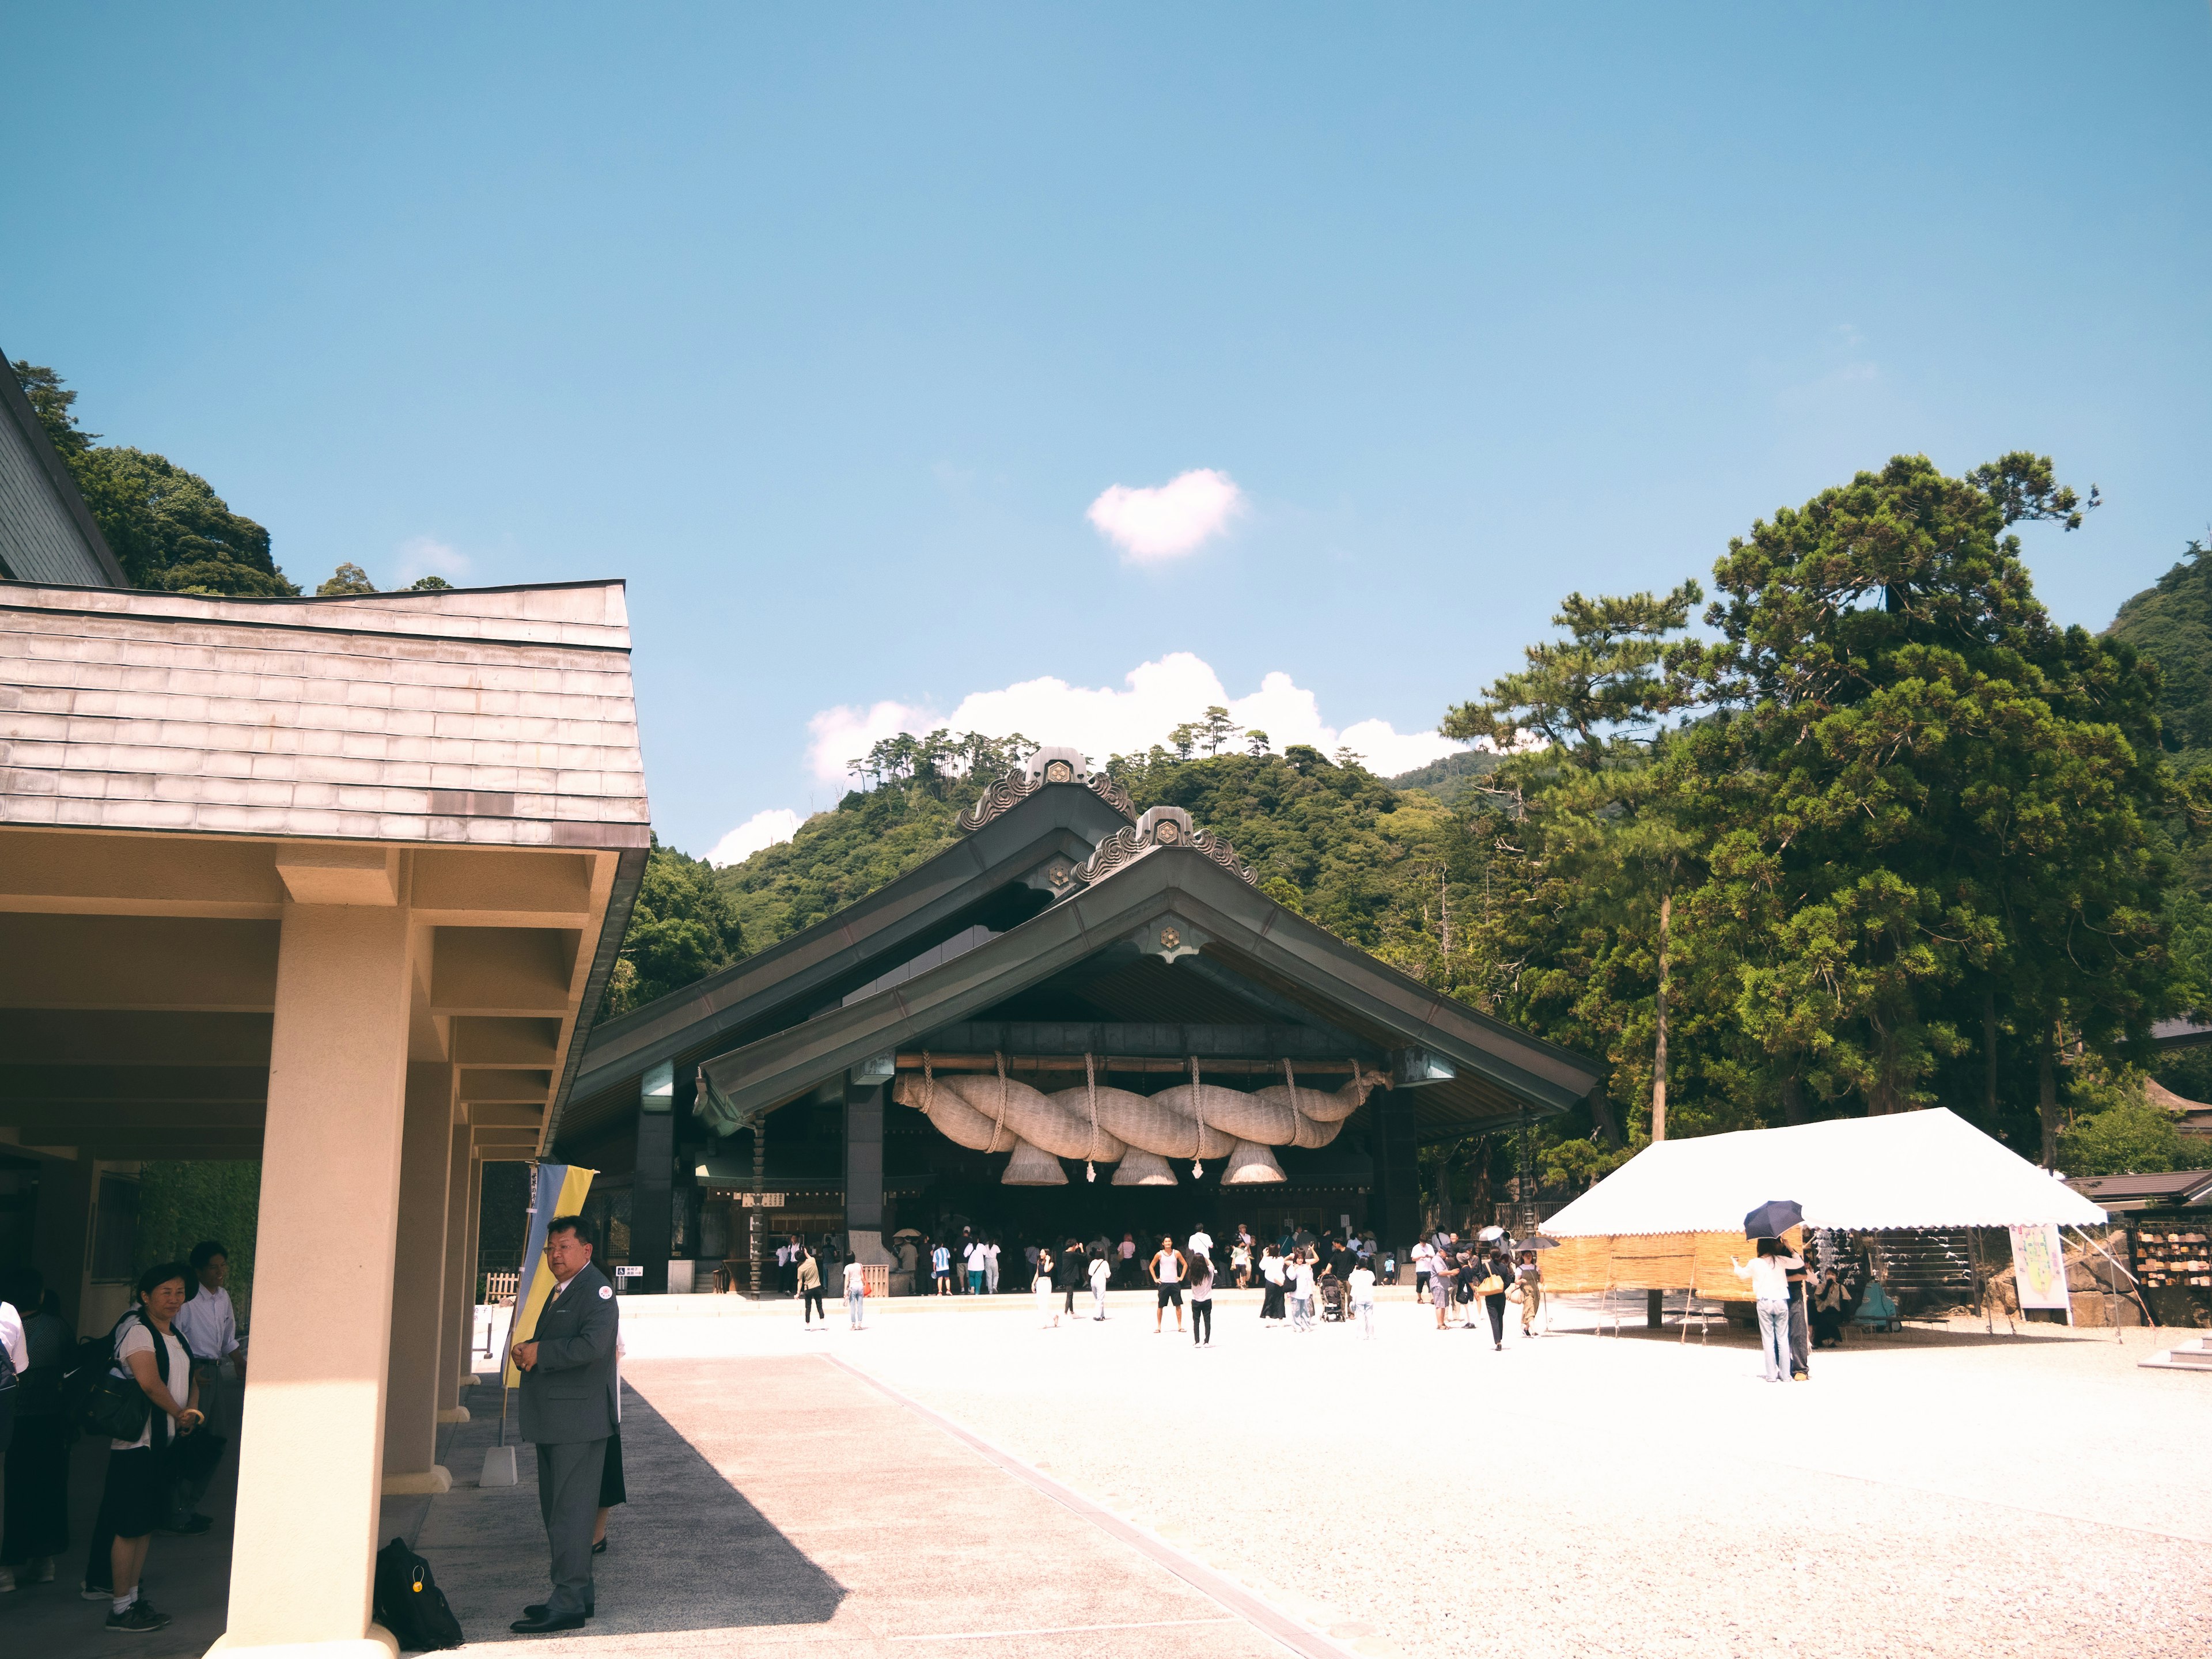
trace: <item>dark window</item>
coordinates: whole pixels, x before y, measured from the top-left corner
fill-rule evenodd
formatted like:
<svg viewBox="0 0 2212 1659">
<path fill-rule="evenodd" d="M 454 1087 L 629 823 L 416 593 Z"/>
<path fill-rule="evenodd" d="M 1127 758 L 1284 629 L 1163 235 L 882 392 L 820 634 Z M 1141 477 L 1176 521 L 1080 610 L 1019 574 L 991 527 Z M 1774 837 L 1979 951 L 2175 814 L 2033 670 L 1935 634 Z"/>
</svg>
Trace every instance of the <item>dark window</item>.
<svg viewBox="0 0 2212 1659">
<path fill-rule="evenodd" d="M 91 1277 L 94 1282 L 131 1282 L 136 1279 L 135 1239 L 139 1203 L 139 1183 L 135 1178 L 104 1174 L 100 1182 Z"/>
</svg>

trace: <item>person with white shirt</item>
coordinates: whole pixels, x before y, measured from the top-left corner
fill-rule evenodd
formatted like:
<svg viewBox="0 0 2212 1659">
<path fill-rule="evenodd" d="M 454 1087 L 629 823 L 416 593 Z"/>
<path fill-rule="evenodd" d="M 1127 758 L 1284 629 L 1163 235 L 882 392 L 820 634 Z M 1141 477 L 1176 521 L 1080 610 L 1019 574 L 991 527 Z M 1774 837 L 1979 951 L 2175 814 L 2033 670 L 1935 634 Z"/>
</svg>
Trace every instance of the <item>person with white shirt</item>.
<svg viewBox="0 0 2212 1659">
<path fill-rule="evenodd" d="M 962 1247 L 962 1259 L 967 1283 L 967 1292 L 971 1295 L 983 1294 L 987 1257 L 981 1240 L 970 1237 Z"/>
<path fill-rule="evenodd" d="M 23 1318 L 15 1305 L 0 1295 L 0 1500 L 5 1500 L 5 1461 L 14 1433 L 15 1411 L 21 1392 L 20 1380 L 30 1368 L 29 1347 Z M 13 1591 L 16 1587 L 12 1568 L 0 1565 L 0 1591 Z"/>
<path fill-rule="evenodd" d="M 242 1384 L 245 1358 L 236 1335 L 234 1308 L 226 1287 L 229 1257 L 224 1244 L 209 1239 L 195 1245 L 189 1258 L 194 1278 L 190 1296 L 174 1321 L 175 1329 L 190 1351 L 201 1407 L 211 1423 L 222 1419 L 233 1378 Z M 213 1526 L 211 1518 L 195 1510 L 215 1472 L 210 1468 L 189 1477 L 180 1476 L 175 1481 L 172 1510 L 162 1530 L 184 1535 L 198 1535 Z"/>
<path fill-rule="evenodd" d="M 1803 1267 L 1801 1257 L 1788 1253 L 1779 1239 L 1763 1238 L 1757 1241 L 1757 1253 L 1747 1264 L 1730 1256 L 1735 1276 L 1751 1281 L 1759 1328 L 1765 1381 L 1787 1382 L 1790 1376 L 1789 1273 Z"/>
<path fill-rule="evenodd" d="M 1170 1237 L 1163 1237 L 1160 1249 L 1150 1259 L 1146 1268 L 1157 1288 L 1156 1334 L 1162 1333 L 1164 1312 L 1171 1303 L 1176 1311 L 1178 1335 L 1182 1333 L 1184 1320 L 1183 1279 L 1188 1265 L 1186 1258 L 1174 1246 Z"/>
<path fill-rule="evenodd" d="M 1310 1249 L 1301 1249 L 1297 1253 L 1289 1270 L 1289 1295 L 1293 1329 L 1310 1332 L 1314 1328 L 1315 1272 Z"/>
<path fill-rule="evenodd" d="M 864 1315 L 866 1294 L 865 1265 L 855 1258 L 847 1261 L 843 1269 L 843 1291 L 848 1312 L 848 1329 L 864 1328 Z"/>
<path fill-rule="evenodd" d="M 1264 1247 L 1260 1262 L 1260 1273 L 1265 1286 L 1260 1317 L 1264 1328 L 1279 1328 L 1285 1317 L 1285 1296 L 1287 1276 L 1287 1265 L 1273 1243 Z"/>
<path fill-rule="evenodd" d="M 1428 1241 L 1425 1238 L 1417 1241 L 1409 1255 L 1413 1271 L 1417 1302 L 1426 1298 L 1433 1263 L 1433 1250 Z"/>
<path fill-rule="evenodd" d="M 1348 1276 L 1348 1291 L 1352 1308 L 1362 1322 L 1364 1340 L 1371 1340 L 1374 1334 L 1373 1316 L 1376 1275 L 1364 1258 Z"/>
<path fill-rule="evenodd" d="M 1205 1229 L 1203 1224 L 1200 1224 L 1189 1236 L 1187 1247 L 1188 1255 L 1192 1256 L 1204 1255 L 1210 1260 L 1214 1245 L 1213 1238 Z"/>
<path fill-rule="evenodd" d="M 1100 1252 L 1091 1255 L 1087 1270 L 1090 1286 L 1094 1301 L 1094 1322 L 1103 1322 L 1106 1318 L 1106 1297 L 1113 1271 L 1105 1252 Z"/>
<path fill-rule="evenodd" d="M 137 1305 L 118 1323 L 113 1334 L 114 1370 L 136 1381 L 149 1407 L 147 1421 L 135 1439 L 112 1438 L 83 1583 L 86 1599 L 109 1599 L 108 1630 L 134 1633 L 156 1632 L 171 1623 L 140 1591 L 151 1535 L 168 1513 L 167 1454 L 177 1438 L 194 1433 L 205 1420 L 198 1407 L 189 1351 L 173 1328 L 185 1301 L 191 1269 L 183 1261 L 149 1267 L 137 1280 Z"/>
<path fill-rule="evenodd" d="M 987 1240 L 982 1246 L 984 1262 L 986 1293 L 997 1295 L 999 1288 L 1000 1244 L 995 1235 Z"/>
</svg>

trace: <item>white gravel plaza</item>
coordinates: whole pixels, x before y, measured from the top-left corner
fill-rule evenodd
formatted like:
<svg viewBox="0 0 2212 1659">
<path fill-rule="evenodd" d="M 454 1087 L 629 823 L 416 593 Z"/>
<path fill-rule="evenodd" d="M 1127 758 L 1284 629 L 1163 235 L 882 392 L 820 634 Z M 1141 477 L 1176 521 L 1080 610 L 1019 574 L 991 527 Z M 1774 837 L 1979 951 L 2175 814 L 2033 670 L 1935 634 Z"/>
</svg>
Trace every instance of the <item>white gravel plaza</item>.
<svg viewBox="0 0 2212 1659">
<path fill-rule="evenodd" d="M 1592 1333 L 1589 1304 L 1560 1304 L 1553 1333 L 1494 1352 L 1486 1333 L 1436 1332 L 1429 1309 L 1399 1300 L 1378 1306 L 1376 1340 L 1326 1323 L 1309 1334 L 1260 1327 L 1255 1298 L 1225 1298 L 1211 1350 L 1154 1330 L 1150 1302 L 1116 1296 L 1109 1321 L 1041 1328 L 1032 1301 L 1018 1294 L 985 1303 L 884 1304 L 867 1330 L 802 1334 L 795 1304 L 747 1309 L 743 1316 L 635 1318 L 627 1323 L 632 1379 L 649 1398 L 654 1355 L 828 1353 L 975 1432 L 1361 1653 L 1417 1655 L 2203 1655 L 2212 1652 L 2212 1376 L 2136 1368 L 2171 1333 L 2061 1330 L 1986 1338 L 1979 1323 L 1871 1337 L 1817 1355 L 1809 1382 L 1764 1382 L 1751 1340 L 1716 1324 L 1710 1341 L 1644 1333 L 1635 1308 L 1620 1339 Z"/>
</svg>

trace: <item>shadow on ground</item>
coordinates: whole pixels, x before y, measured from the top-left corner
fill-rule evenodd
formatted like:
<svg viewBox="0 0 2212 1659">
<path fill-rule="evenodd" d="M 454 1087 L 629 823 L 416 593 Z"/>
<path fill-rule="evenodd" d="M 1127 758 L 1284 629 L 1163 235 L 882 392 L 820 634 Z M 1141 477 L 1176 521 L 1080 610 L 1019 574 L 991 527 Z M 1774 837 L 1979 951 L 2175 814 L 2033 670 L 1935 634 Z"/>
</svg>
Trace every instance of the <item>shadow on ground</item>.
<svg viewBox="0 0 2212 1659">
<path fill-rule="evenodd" d="M 769 1522 L 635 1389 L 624 1385 L 621 1436 L 629 1503 L 612 1511 L 608 1552 L 595 1562 L 597 1612 L 590 1629 L 599 1636 L 827 1623 L 835 1615 L 847 1591 Z M 496 1389 L 478 1387 L 471 1406 L 492 1408 L 455 1431 L 443 1454 L 456 1486 L 404 1518 L 387 1504 L 386 1516 L 409 1528 L 471 1643 L 508 1638 L 507 1624 L 549 1589 L 549 1553 L 537 1503 L 533 1449 L 518 1449 L 518 1486 L 483 1489 L 477 1484 L 486 1449 L 497 1443 Z M 745 1402 L 733 1396 L 729 1409 L 742 1414 Z"/>
</svg>

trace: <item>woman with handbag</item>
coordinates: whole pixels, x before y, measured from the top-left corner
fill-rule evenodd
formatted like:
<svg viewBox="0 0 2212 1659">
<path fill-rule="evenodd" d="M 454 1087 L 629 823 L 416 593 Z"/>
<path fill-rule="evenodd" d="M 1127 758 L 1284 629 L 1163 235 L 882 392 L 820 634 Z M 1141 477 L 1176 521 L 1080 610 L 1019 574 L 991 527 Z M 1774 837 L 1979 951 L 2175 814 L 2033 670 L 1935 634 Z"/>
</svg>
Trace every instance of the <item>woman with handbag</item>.
<svg viewBox="0 0 2212 1659">
<path fill-rule="evenodd" d="M 1513 1279 L 1515 1270 L 1502 1243 L 1494 1244 L 1482 1270 L 1484 1275 L 1474 1289 L 1486 1305 L 1495 1351 L 1502 1352 L 1507 1287 Z"/>
<path fill-rule="evenodd" d="M 169 1513 L 171 1458 L 176 1442 L 202 1426 L 191 1352 L 173 1328 L 185 1301 L 191 1269 L 181 1261 L 146 1269 L 137 1282 L 138 1307 L 119 1322 L 114 1334 L 115 1367 L 96 1389 L 87 1414 L 88 1425 L 110 1434 L 110 1455 L 85 1577 L 85 1599 L 108 1599 L 107 1630 L 137 1633 L 158 1631 L 171 1622 L 139 1589 L 151 1534 Z"/>
</svg>

